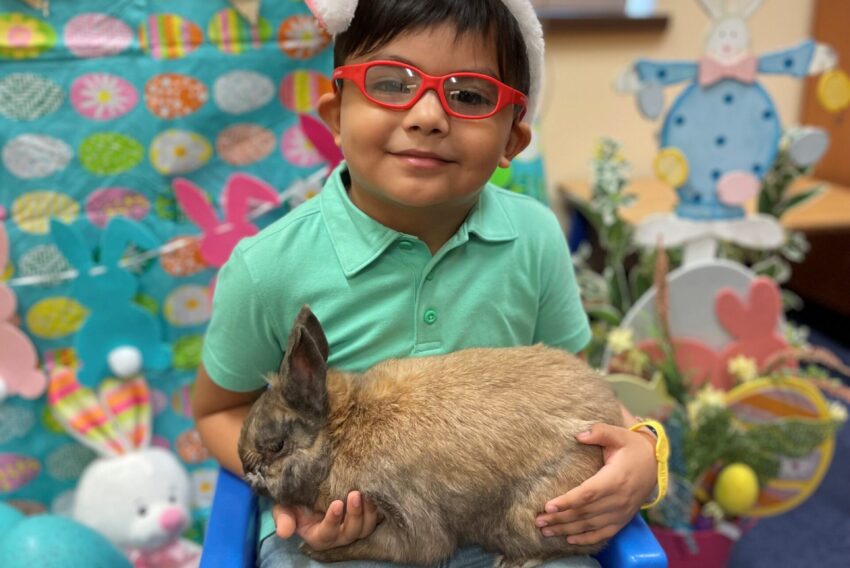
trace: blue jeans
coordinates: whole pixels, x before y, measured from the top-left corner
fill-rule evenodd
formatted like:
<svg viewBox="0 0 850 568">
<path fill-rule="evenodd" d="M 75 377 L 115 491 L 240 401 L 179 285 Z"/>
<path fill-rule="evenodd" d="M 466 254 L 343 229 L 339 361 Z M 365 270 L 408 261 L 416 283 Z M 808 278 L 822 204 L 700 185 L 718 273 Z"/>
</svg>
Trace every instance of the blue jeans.
<svg viewBox="0 0 850 568">
<path fill-rule="evenodd" d="M 285 540 L 272 535 L 262 541 L 260 548 L 258 564 L 259 568 L 326 568 L 330 565 L 334 568 L 400 568 L 399 566 L 384 562 L 368 561 L 355 561 L 339 562 L 327 565 L 312 560 L 300 553 L 298 549 L 301 541 L 296 537 Z M 440 568 L 492 568 L 496 556 L 477 547 L 467 547 L 457 551 L 454 557 L 441 563 Z M 600 568 L 599 562 L 588 556 L 576 556 L 547 562 L 541 565 L 542 568 Z"/>
</svg>

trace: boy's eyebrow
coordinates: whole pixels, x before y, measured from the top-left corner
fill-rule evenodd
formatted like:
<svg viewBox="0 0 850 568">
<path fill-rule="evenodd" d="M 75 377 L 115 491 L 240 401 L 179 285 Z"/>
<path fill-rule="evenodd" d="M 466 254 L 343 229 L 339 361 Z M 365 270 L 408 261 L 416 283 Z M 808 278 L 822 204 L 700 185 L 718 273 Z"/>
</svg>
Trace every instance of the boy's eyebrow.
<svg viewBox="0 0 850 568">
<path fill-rule="evenodd" d="M 377 53 L 369 57 L 367 61 L 384 60 L 396 61 L 402 63 L 418 68 L 418 65 L 411 61 L 401 56 Z M 490 68 L 484 67 L 486 68 L 472 68 L 460 70 L 456 72 L 464 72 L 484 74 L 499 80 L 499 74 Z"/>
</svg>

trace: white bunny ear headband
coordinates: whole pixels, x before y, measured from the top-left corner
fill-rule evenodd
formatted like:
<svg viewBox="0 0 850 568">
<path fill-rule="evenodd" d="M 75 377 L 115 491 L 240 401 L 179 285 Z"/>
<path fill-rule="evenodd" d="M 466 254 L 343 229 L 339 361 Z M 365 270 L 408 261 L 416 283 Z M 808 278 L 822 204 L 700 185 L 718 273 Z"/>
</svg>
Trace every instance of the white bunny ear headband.
<svg viewBox="0 0 850 568">
<path fill-rule="evenodd" d="M 543 80 L 544 58 L 544 43 L 542 26 L 530 0 L 501 0 L 517 20 L 526 45 L 529 62 L 531 82 L 529 96 L 529 102 L 525 120 L 531 122 L 534 118 L 539 102 Z M 306 0 L 307 5 L 329 33 L 335 36 L 347 30 L 352 21 L 358 4 L 358 0 Z"/>
</svg>

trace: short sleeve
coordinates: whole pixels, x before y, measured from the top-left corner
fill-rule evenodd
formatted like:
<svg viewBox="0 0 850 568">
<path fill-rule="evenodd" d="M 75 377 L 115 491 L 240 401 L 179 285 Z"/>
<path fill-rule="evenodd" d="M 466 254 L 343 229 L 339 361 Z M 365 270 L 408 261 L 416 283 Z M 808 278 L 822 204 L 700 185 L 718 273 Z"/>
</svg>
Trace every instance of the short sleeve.
<svg viewBox="0 0 850 568">
<path fill-rule="evenodd" d="M 219 273 L 214 296 L 211 319 L 204 341 L 202 358 L 206 371 L 215 383 L 225 389 L 241 392 L 258 390 L 266 386 L 265 375 L 278 369 L 283 356 L 283 348 L 274 327 L 270 313 L 264 302 L 258 285 L 252 275 L 238 246 Z"/>
<path fill-rule="evenodd" d="M 538 316 L 534 334 L 534 342 L 562 348 L 575 354 L 585 348 L 591 339 L 591 332 L 587 316 L 583 307 L 567 242 L 554 215 L 549 215 L 550 221 L 546 227 L 546 238 L 540 263 L 541 275 L 541 285 Z"/>
</svg>

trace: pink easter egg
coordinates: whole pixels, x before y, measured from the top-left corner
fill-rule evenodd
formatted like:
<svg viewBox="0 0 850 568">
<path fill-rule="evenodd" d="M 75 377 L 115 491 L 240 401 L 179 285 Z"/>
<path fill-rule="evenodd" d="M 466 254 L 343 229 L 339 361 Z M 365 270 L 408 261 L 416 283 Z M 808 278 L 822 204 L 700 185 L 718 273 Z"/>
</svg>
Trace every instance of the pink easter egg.
<svg viewBox="0 0 850 568">
<path fill-rule="evenodd" d="M 115 75 L 103 73 L 90 73 L 79 77 L 72 83 L 70 94 L 71 103 L 80 115 L 90 119 L 103 121 L 116 118 L 126 114 L 134 108 L 139 100 L 136 90 L 131 83 Z"/>
<path fill-rule="evenodd" d="M 285 107 L 293 112 L 308 113 L 315 110 L 319 97 L 333 90 L 331 80 L 317 71 L 307 70 L 296 70 L 285 77 L 282 81 L 280 87 L 280 100 Z"/>
<path fill-rule="evenodd" d="M 97 190 L 90 195 L 86 201 L 85 209 L 87 216 L 91 223 L 99 227 L 105 227 L 109 220 L 116 216 L 123 216 L 135 220 L 141 220 L 147 215 L 151 206 L 149 201 L 143 194 L 124 188 L 114 187 Z"/>
<path fill-rule="evenodd" d="M 219 155 L 224 161 L 234 166 L 245 166 L 262 160 L 273 152 L 276 144 L 275 135 L 270 131 L 255 124 L 236 124 L 221 131 L 216 141 L 216 148 Z"/>
<path fill-rule="evenodd" d="M 40 462 L 30 457 L 14 454 L 0 454 L 0 493 L 7 493 L 15 491 L 26 485 L 38 475 L 41 469 Z"/>
<path fill-rule="evenodd" d="M 297 166 L 304 167 L 311 167 L 319 165 L 322 161 L 322 157 L 310 140 L 307 137 L 298 123 L 284 131 L 281 142 L 281 148 L 284 158 L 291 163 Z"/>
<path fill-rule="evenodd" d="M 190 76 L 174 73 L 166 73 L 155 76 L 146 83 L 144 91 L 145 103 L 152 114 L 162 119 L 175 119 L 189 115 L 200 109 L 208 99 L 208 88 L 200 81 Z"/>
<path fill-rule="evenodd" d="M 118 54 L 127 48 L 133 42 L 133 33 L 130 27 L 120 20 L 102 13 L 85 13 L 77 16 L 68 21 L 64 29 L 64 37 L 65 43 L 71 53 L 81 58 L 88 58 L 101 57 Z"/>
</svg>

